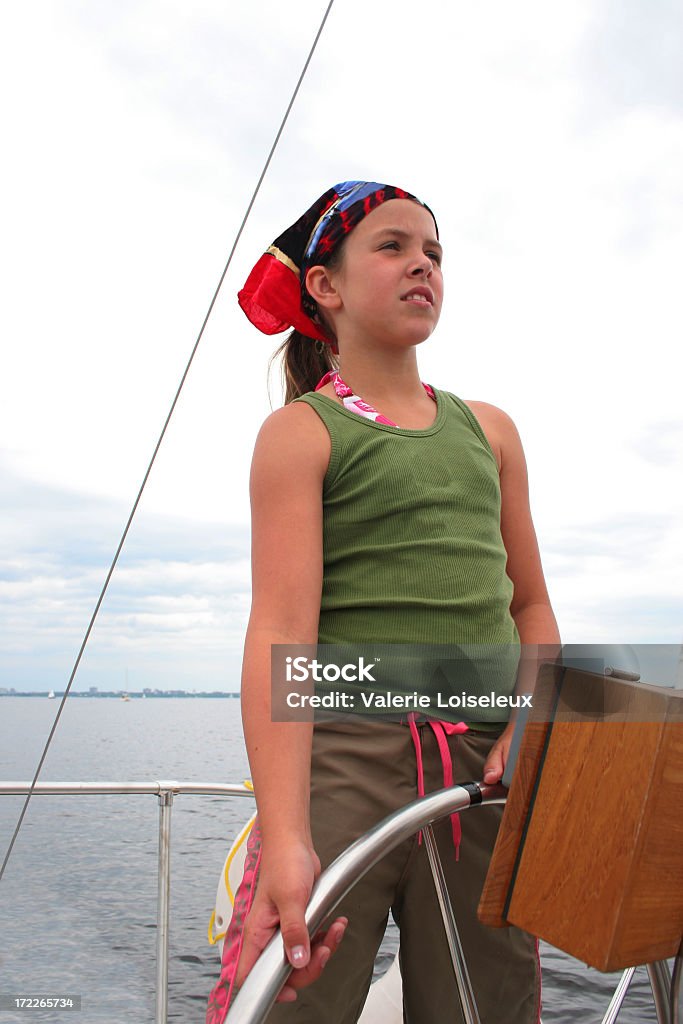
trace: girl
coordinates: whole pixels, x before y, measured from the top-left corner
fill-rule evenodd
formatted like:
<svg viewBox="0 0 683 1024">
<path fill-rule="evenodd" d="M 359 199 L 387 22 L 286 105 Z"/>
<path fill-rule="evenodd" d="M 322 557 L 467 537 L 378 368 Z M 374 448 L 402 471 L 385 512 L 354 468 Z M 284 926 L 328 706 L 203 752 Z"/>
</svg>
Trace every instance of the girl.
<svg viewBox="0 0 683 1024">
<path fill-rule="evenodd" d="M 529 509 L 525 462 L 517 430 L 502 410 L 421 384 L 415 351 L 438 324 L 443 295 L 442 252 L 434 215 L 418 198 L 398 188 L 371 182 L 345 182 L 330 189 L 272 245 L 254 268 L 238 298 L 248 318 L 265 334 L 295 328 L 284 345 L 287 404 L 266 419 L 256 443 L 252 469 L 253 601 L 245 645 L 242 689 L 244 726 L 259 816 L 224 950 L 222 978 L 211 996 L 207 1022 L 219 1024 L 229 1001 L 279 924 L 293 972 L 268 1018 L 269 1024 L 353 1024 L 360 1016 L 390 908 L 400 929 L 405 1022 L 427 1024 L 457 1019 L 457 993 L 425 849 L 417 837 L 392 852 L 357 885 L 339 909 L 341 916 L 310 946 L 303 914 L 315 878 L 350 842 L 400 806 L 453 780 L 498 782 L 503 774 L 513 728 L 502 711 L 477 711 L 470 724 L 381 721 L 350 715 L 322 724 L 275 722 L 271 716 L 271 645 L 324 643 L 553 644 L 558 640 Z M 452 852 L 459 825 L 441 821 L 435 830 L 483 1024 L 530 1024 L 539 1020 L 540 982 L 535 939 L 515 929 L 486 929 L 476 920 L 476 909 L 500 817 L 500 807 L 465 814 L 459 859 Z M 498 692 L 510 694 L 515 678 L 501 680 Z M 348 923 L 346 938 L 323 972 Z"/>
</svg>

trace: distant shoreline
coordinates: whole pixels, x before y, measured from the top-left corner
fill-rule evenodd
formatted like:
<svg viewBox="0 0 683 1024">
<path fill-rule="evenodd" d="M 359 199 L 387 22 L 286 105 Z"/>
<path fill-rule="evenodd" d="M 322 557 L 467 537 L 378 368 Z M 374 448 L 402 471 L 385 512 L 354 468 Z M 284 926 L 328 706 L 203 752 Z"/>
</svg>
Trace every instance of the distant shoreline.
<svg viewBox="0 0 683 1024">
<path fill-rule="evenodd" d="M 237 698 L 241 696 L 240 692 L 223 692 L 217 691 L 191 692 L 180 690 L 161 691 L 157 690 L 146 690 L 142 692 L 134 691 L 105 691 L 89 692 L 77 691 L 69 693 L 69 698 L 88 699 L 102 699 L 100 698 L 137 700 L 144 699 L 164 699 L 175 698 L 186 699 L 207 698 L 211 699 L 220 698 Z M 53 691 L 19 691 L 2 689 L 0 693 L 0 699 L 4 697 L 39 698 L 46 699 L 61 699 L 64 695 L 64 691 L 55 691 L 54 698 L 49 698 L 49 693 Z"/>
</svg>

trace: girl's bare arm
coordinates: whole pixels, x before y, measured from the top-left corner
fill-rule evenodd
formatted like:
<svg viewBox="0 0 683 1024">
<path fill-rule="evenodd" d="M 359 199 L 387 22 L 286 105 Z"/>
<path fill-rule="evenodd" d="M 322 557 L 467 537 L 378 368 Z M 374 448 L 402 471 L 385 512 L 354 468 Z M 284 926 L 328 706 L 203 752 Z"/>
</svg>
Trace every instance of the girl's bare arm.
<svg viewBox="0 0 683 1024">
<path fill-rule="evenodd" d="M 237 981 L 241 983 L 277 926 L 281 927 L 290 962 L 298 968 L 283 996 L 292 999 L 294 989 L 315 979 L 343 934 L 343 923 L 337 922 L 312 955 L 303 915 L 320 864 L 312 846 L 309 816 L 310 771 L 312 724 L 271 721 L 271 644 L 316 644 L 322 584 L 322 484 L 330 453 L 329 434 L 311 407 L 300 404 L 281 408 L 267 419 L 258 435 L 253 458 L 250 488 L 252 508 L 252 605 L 245 645 L 242 681 L 243 722 L 262 835 L 262 858 L 256 898 L 248 919 Z"/>
<path fill-rule="evenodd" d="M 560 636 L 545 582 L 538 544 L 530 510 L 527 468 L 521 441 L 514 423 L 508 415 L 494 406 L 479 402 L 468 402 L 485 432 L 499 465 L 501 496 L 501 532 L 507 555 L 507 574 L 515 587 L 510 610 L 518 630 L 523 652 L 518 686 L 525 692 L 532 692 L 539 660 L 552 659 L 559 649 Z M 484 770 L 485 782 L 497 782 L 503 774 L 514 726 L 514 714 L 509 725 L 491 751 Z"/>
</svg>

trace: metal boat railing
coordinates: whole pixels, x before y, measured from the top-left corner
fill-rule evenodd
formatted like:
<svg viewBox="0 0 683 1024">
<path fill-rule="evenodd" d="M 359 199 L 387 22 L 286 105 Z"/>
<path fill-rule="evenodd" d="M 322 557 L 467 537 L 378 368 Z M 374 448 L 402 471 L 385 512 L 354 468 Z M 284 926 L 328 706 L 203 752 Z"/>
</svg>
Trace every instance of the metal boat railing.
<svg viewBox="0 0 683 1024">
<path fill-rule="evenodd" d="M 472 783 L 439 791 L 418 799 L 385 819 L 349 847 L 322 873 L 313 890 L 306 914 L 306 923 L 312 936 L 349 891 L 379 860 L 407 838 L 422 829 L 452 958 L 465 1024 L 477 1024 L 479 1020 L 453 913 L 442 873 L 431 824 L 449 814 L 476 806 L 505 803 L 507 791 L 504 787 Z M 156 795 L 159 803 L 159 824 L 156 993 L 155 1024 L 167 1024 L 171 821 L 173 803 L 175 795 L 253 796 L 253 791 L 245 784 L 192 783 L 164 780 L 144 783 L 88 782 L 38 782 L 32 790 L 35 796 L 76 795 Z M 248 976 L 233 1003 L 228 1016 L 229 1024 L 262 1024 L 290 970 L 279 931 L 266 948 Z M 679 1024 L 679 1000 L 683 954 L 683 944 L 675 961 L 673 977 L 665 961 L 647 965 L 658 1024 Z M 630 967 L 621 977 L 601 1024 L 615 1024 L 635 969 Z M 0 795 L 26 796 L 31 789 L 29 782 L 0 782 Z"/>
<path fill-rule="evenodd" d="M 156 983 L 155 1024 L 167 1024 L 168 1014 L 168 976 L 169 942 L 171 820 L 174 797 L 181 794 L 192 795 L 247 796 L 253 798 L 253 790 L 244 784 L 193 783 L 164 780 L 144 783 L 132 782 L 125 783 L 111 782 L 38 782 L 33 789 L 34 796 L 81 795 L 157 795 L 159 804 L 158 883 L 156 940 Z M 0 795 L 11 795 L 26 796 L 30 790 L 30 782 L 0 782 Z"/>
</svg>

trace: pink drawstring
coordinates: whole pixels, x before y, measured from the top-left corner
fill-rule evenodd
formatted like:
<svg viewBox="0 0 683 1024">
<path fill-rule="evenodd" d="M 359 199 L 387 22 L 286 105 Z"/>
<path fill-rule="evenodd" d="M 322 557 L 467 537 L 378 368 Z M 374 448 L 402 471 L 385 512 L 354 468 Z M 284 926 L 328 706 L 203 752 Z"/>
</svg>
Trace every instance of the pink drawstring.
<svg viewBox="0 0 683 1024">
<path fill-rule="evenodd" d="M 444 721 L 427 719 L 427 723 L 432 729 L 436 738 L 442 763 L 444 776 L 444 789 L 453 785 L 453 766 L 446 735 L 461 734 L 468 731 L 468 727 L 464 722 L 454 723 Z M 408 716 L 408 722 L 416 754 L 417 772 L 417 788 L 418 796 L 424 796 L 424 775 L 421 745 L 414 712 Z M 459 814 L 455 811 L 451 816 L 452 831 L 456 860 L 459 860 L 459 851 L 462 833 Z M 422 841 L 421 830 L 418 839 L 420 845 Z"/>
<path fill-rule="evenodd" d="M 419 733 L 415 721 L 415 713 L 408 714 L 408 721 L 412 739 L 415 747 L 417 767 L 417 788 L 418 796 L 423 796 L 425 792 L 424 789 L 424 778 L 421 748 L 419 737 Z M 419 837 L 421 843 L 421 831 Z"/>
</svg>

